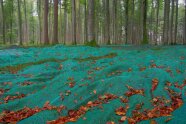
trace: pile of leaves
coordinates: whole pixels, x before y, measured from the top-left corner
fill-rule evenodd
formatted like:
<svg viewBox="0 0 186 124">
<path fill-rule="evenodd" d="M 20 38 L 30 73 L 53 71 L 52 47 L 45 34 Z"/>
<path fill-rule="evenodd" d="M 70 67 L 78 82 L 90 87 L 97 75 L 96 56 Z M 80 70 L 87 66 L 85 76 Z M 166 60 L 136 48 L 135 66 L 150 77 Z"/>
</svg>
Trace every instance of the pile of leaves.
<svg viewBox="0 0 186 124">
<path fill-rule="evenodd" d="M 25 107 L 23 109 L 16 111 L 7 111 L 7 110 L 2 112 L 0 115 L 0 123 L 15 123 L 19 121 L 29 117 L 35 114 L 45 110 L 55 110 L 59 112 L 63 110 L 64 108 L 65 110 L 65 106 L 61 105 L 63 106 L 58 106 L 60 107 L 49 105 L 51 104 L 47 101 L 42 108 L 37 107 L 33 108 Z"/>
<path fill-rule="evenodd" d="M 102 96 L 98 96 L 100 97 L 96 100 L 94 101 L 89 101 L 85 106 L 81 106 L 78 110 L 70 110 L 69 109 L 68 114 L 67 116 L 63 116 L 59 118 L 56 120 L 50 121 L 46 123 L 48 124 L 59 124 L 59 123 L 63 124 L 69 122 L 74 122 L 76 121 L 81 117 L 89 110 L 94 107 L 96 107 L 102 104 L 105 104 L 112 100 L 117 99 L 115 98 L 119 98 L 115 95 L 111 94 L 106 94 Z"/>
</svg>

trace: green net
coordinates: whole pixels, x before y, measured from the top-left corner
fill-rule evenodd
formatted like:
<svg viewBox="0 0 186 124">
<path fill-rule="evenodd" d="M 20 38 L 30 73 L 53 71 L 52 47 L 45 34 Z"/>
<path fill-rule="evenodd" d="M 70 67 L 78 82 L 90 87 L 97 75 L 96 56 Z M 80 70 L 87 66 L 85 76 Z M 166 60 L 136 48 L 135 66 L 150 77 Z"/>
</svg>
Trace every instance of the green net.
<svg viewBox="0 0 186 124">
<path fill-rule="evenodd" d="M 43 124 L 49 121 L 58 119 L 59 117 L 68 115 L 68 110 L 75 110 L 91 101 L 97 100 L 99 96 L 108 93 L 116 95 L 119 97 L 124 95 L 127 90 L 126 84 L 136 89 L 145 89 L 145 96 L 137 95 L 130 97 L 129 102 L 129 109 L 126 116 L 130 117 L 132 112 L 135 108 L 136 104 L 143 102 L 144 104 L 143 108 L 150 109 L 152 108 L 150 90 L 152 86 L 152 79 L 157 78 L 159 82 L 157 89 L 153 92 L 154 96 L 162 96 L 170 100 L 168 93 L 164 90 L 165 84 L 168 81 L 173 83 L 175 82 L 182 83 L 186 77 L 186 46 L 169 46 L 159 47 L 145 46 L 141 47 L 133 46 L 114 46 L 95 48 L 82 46 L 72 47 L 66 47 L 61 45 L 57 45 L 52 47 L 38 48 L 22 48 L 0 49 L 0 89 L 5 90 L 0 96 L 0 110 L 1 114 L 5 110 L 16 111 L 22 109 L 26 106 L 32 108 L 37 107 L 35 106 L 42 107 L 49 100 L 51 105 L 56 106 L 65 105 L 66 109 L 61 111 L 60 113 L 54 110 L 47 110 L 39 112 L 29 117 L 19 121 L 18 124 Z M 68 123 L 89 124 L 106 124 L 106 122 L 111 121 L 119 123 L 121 116 L 116 115 L 115 110 L 121 106 L 126 106 L 119 99 L 115 99 L 106 104 L 102 104 L 102 108 L 96 107 L 87 112 L 75 122 L 70 122 Z M 182 124 L 186 124 L 186 105 L 184 104 L 182 106 L 172 113 L 172 120 L 167 123 L 173 124 L 177 123 Z M 173 87 L 171 88 L 178 92 L 182 92 L 182 97 L 184 102 L 186 101 L 186 88 L 180 89 Z M 24 94 L 25 96 L 17 99 L 9 100 L 5 103 L 4 99 L 8 96 L 14 96 L 20 94 Z M 155 118 L 158 124 L 163 124 L 168 117 L 161 117 L 159 118 Z M 141 121 L 140 124 L 149 124 L 149 120 L 145 121 Z M 61 94 L 63 94 L 64 99 L 62 100 Z M 128 123 L 126 120 L 122 123 Z"/>
</svg>

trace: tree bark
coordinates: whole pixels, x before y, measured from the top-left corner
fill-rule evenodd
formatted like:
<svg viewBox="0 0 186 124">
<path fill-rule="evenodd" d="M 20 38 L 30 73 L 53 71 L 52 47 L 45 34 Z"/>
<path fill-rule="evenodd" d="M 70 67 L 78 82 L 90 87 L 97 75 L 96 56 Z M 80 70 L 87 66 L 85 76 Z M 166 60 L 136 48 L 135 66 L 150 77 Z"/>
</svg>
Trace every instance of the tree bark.
<svg viewBox="0 0 186 124">
<path fill-rule="evenodd" d="M 143 44 L 148 44 L 148 40 L 147 29 L 147 5 L 148 7 L 147 3 L 148 5 L 147 0 L 144 0 L 143 3 L 143 15 L 144 13 L 143 18 Z"/>
<path fill-rule="evenodd" d="M 4 5 L 3 0 L 1 0 L 1 4 L 2 14 L 2 21 L 3 25 L 2 23 L 3 29 L 3 43 L 5 44 L 6 43 L 5 38 L 5 18 L 4 13 L 5 15 L 4 10 Z"/>
<path fill-rule="evenodd" d="M 126 0 L 125 7 L 126 10 L 125 11 L 126 20 L 125 27 L 125 32 L 126 40 L 125 42 L 127 45 L 128 41 L 128 17 L 129 19 L 128 14 L 128 10 L 129 0 Z"/>
<path fill-rule="evenodd" d="M 185 1 L 185 21 L 184 25 L 185 23 L 185 27 L 184 34 L 185 34 L 184 37 L 184 44 L 186 44 L 186 0 Z"/>
<path fill-rule="evenodd" d="M 156 5 L 157 3 L 157 7 L 156 20 L 156 44 L 158 44 L 158 40 L 159 38 L 158 34 L 159 20 L 159 8 L 160 4 L 159 0 L 155 0 L 157 1 Z"/>
<path fill-rule="evenodd" d="M 67 32 L 66 34 L 67 30 L 66 32 L 67 27 L 66 29 L 67 25 L 67 0 L 64 0 L 64 45 L 66 42 L 66 36 Z"/>
<path fill-rule="evenodd" d="M 37 0 L 37 10 L 39 23 L 39 40 L 41 45 L 41 41 L 43 41 L 41 39 L 42 35 L 41 31 L 42 32 L 41 19 L 41 0 Z"/>
<path fill-rule="evenodd" d="M 77 44 L 76 41 L 76 4 L 75 0 L 71 0 L 72 8 L 72 38 L 73 44 L 77 45 L 75 44 Z"/>
<path fill-rule="evenodd" d="M 54 23 L 53 27 L 54 25 L 53 30 L 53 34 L 54 32 L 53 37 L 53 43 L 56 44 L 58 43 L 58 0 L 54 0 Z"/>
<path fill-rule="evenodd" d="M 20 7 L 21 9 L 20 0 L 17 0 L 18 6 L 18 15 L 19 29 L 19 35 L 20 45 L 22 45 L 23 44 L 22 39 L 22 22 L 21 11 Z"/>
<path fill-rule="evenodd" d="M 171 45 L 173 43 L 174 44 L 173 38 L 174 34 L 173 33 L 174 25 L 173 21 L 174 23 L 174 0 L 171 0 L 171 11 L 172 9 L 171 13 L 171 17 L 170 30 L 170 39 Z"/>
<path fill-rule="evenodd" d="M 105 18 L 105 38 L 104 38 L 106 43 L 108 44 L 112 44 L 110 42 L 110 11 L 109 4 L 109 0 L 105 0 L 105 9 L 106 13 Z"/>
<path fill-rule="evenodd" d="M 27 20 L 27 15 L 26 11 L 27 13 L 26 1 L 24 0 L 24 9 L 25 23 L 25 36 L 24 41 L 28 41 L 28 32 L 27 23 L 28 25 Z"/>
<path fill-rule="evenodd" d="M 174 42 L 177 43 L 177 32 L 178 18 L 178 0 L 176 0 L 176 15 L 175 19 L 176 17 L 175 24 L 175 33 L 173 34 L 175 34 L 174 38 Z"/>
<path fill-rule="evenodd" d="M 165 0 L 164 7 L 164 20 L 163 35 L 163 40 L 164 44 L 169 44 L 169 37 L 168 39 L 169 35 L 169 16 L 170 4 L 170 0 Z"/>
<path fill-rule="evenodd" d="M 95 1 L 93 0 L 88 0 L 88 41 L 91 42 L 95 42 L 95 26 L 94 28 L 95 24 L 95 14 L 94 9 L 95 5 L 94 7 L 95 2 L 94 4 Z"/>
<path fill-rule="evenodd" d="M 48 3 L 49 5 L 48 0 L 45 0 L 44 3 L 44 39 L 43 37 L 44 41 L 44 44 L 49 44 L 48 33 L 48 7 L 49 9 Z"/>
<path fill-rule="evenodd" d="M 84 44 L 87 40 L 87 0 L 85 0 L 84 9 L 84 14 L 85 16 L 84 19 L 85 17 L 84 22 Z"/>
</svg>

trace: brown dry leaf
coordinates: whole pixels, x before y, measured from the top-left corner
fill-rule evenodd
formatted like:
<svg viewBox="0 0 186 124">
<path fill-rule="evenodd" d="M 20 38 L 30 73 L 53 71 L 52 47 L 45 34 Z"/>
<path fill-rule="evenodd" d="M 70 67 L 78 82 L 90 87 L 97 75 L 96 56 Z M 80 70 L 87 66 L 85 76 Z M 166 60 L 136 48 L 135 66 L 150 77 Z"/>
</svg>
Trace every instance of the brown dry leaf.
<svg viewBox="0 0 186 124">
<path fill-rule="evenodd" d="M 96 94 L 98 92 L 95 90 L 93 90 L 93 93 Z"/>
<path fill-rule="evenodd" d="M 126 116 L 122 116 L 120 120 L 122 122 L 123 122 L 128 118 Z"/>
<path fill-rule="evenodd" d="M 115 122 L 111 121 L 110 121 L 105 124 L 115 124 Z"/>
<path fill-rule="evenodd" d="M 158 123 L 154 120 L 150 120 L 150 124 L 156 124 Z"/>
<path fill-rule="evenodd" d="M 172 118 L 168 118 L 164 121 L 167 123 L 172 120 Z"/>
<path fill-rule="evenodd" d="M 152 80 L 152 86 L 151 91 L 154 91 L 156 89 L 159 82 L 160 81 L 156 78 L 155 78 L 153 79 Z"/>
<path fill-rule="evenodd" d="M 127 111 L 129 107 L 127 104 L 126 107 L 122 107 L 122 106 L 116 109 L 115 112 L 117 115 L 121 116 L 125 116 Z"/>
</svg>

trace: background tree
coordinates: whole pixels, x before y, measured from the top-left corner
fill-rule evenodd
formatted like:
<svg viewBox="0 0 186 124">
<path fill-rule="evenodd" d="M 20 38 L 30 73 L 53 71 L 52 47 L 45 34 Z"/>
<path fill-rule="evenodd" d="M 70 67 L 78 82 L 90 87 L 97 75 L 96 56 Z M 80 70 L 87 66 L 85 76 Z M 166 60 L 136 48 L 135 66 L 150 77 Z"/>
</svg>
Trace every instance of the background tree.
<svg viewBox="0 0 186 124">
<path fill-rule="evenodd" d="M 48 2 L 50 1 L 46 0 L 44 2 L 44 21 L 43 19 L 44 23 L 44 27 L 43 25 L 44 29 L 43 28 L 44 32 L 44 38 L 43 36 L 44 42 L 45 44 L 49 44 L 48 33 L 48 9 L 49 5 L 48 7 L 49 3 Z"/>
<path fill-rule="evenodd" d="M 58 0 L 54 0 L 54 26 L 53 30 L 54 34 L 53 33 L 54 38 L 53 39 L 53 43 L 56 43 L 54 44 L 58 43 Z"/>
<path fill-rule="evenodd" d="M 94 0 L 88 0 L 88 41 L 90 42 L 94 42 L 95 40 L 95 27 L 94 29 L 95 24 L 93 23 L 95 23 L 94 6 L 95 8 L 94 4 Z"/>
</svg>

